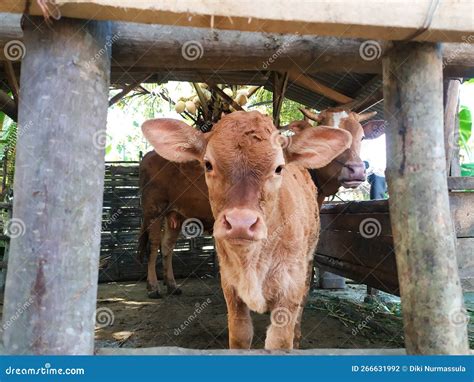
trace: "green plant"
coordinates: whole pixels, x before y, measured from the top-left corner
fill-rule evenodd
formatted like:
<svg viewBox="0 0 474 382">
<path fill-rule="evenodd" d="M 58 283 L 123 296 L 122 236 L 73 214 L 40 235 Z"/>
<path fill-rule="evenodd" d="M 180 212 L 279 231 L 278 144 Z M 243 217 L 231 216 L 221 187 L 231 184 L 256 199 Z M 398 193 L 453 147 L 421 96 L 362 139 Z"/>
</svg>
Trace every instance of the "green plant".
<svg viewBox="0 0 474 382">
<path fill-rule="evenodd" d="M 465 106 L 461 106 L 458 116 L 459 116 L 459 146 L 461 151 L 465 157 L 465 163 L 461 163 L 461 172 L 462 176 L 474 176 L 474 156 L 472 155 L 472 151 L 469 145 L 469 141 L 471 137 L 472 133 L 472 114 L 469 108 Z"/>
<path fill-rule="evenodd" d="M 282 104 L 280 115 L 280 121 L 281 125 L 286 125 L 293 121 L 297 120 L 301 120 L 303 117 L 302 113 L 299 110 L 299 108 L 304 107 L 303 105 L 291 100 L 285 98 Z M 271 92 L 261 87 L 256 93 L 249 107 L 249 110 L 258 109 L 258 110 L 265 111 L 268 115 L 272 115 L 273 111 L 273 106 L 272 102 L 273 96 Z"/>
</svg>

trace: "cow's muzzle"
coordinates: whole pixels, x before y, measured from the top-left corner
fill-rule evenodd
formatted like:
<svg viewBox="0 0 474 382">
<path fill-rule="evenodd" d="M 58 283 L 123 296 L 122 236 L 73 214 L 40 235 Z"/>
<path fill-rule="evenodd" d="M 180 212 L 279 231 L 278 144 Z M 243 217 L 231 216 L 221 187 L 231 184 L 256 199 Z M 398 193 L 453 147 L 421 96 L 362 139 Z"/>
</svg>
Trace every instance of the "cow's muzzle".
<svg viewBox="0 0 474 382">
<path fill-rule="evenodd" d="M 220 214 L 214 225 L 214 236 L 218 239 L 222 239 L 227 241 L 232 244 L 237 244 L 241 245 L 250 244 L 267 238 L 267 229 L 262 216 L 259 212 L 250 209 L 240 208 L 232 208 L 224 211 Z"/>
<path fill-rule="evenodd" d="M 348 188 L 355 188 L 357 187 L 366 180 L 366 171 L 364 163 L 361 161 L 357 161 L 351 162 L 347 161 L 344 165 L 341 170 L 340 175 L 338 179 L 343 187 Z"/>
</svg>

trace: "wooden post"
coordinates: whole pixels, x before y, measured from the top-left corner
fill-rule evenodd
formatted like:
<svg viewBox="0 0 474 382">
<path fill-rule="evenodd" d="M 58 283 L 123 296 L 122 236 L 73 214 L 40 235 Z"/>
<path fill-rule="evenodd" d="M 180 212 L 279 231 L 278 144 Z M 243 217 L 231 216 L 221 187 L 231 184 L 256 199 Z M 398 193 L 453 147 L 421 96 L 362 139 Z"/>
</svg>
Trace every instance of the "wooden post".
<svg viewBox="0 0 474 382">
<path fill-rule="evenodd" d="M 387 177 L 390 197 L 389 202 L 392 230 L 394 239 L 404 320 L 406 349 L 409 354 L 456 354 L 468 352 L 466 318 L 456 259 L 455 235 L 449 209 L 443 127 L 442 61 L 439 45 L 432 43 L 396 42 L 383 61 L 385 116 L 390 124 L 387 132 Z"/>
<path fill-rule="evenodd" d="M 3 322 L 4 334 L 3 339 L 6 352 L 14 354 L 92 354 L 93 352 L 104 169 L 104 147 L 110 71 L 110 23 L 62 18 L 49 27 L 44 24 L 42 18 L 30 18 L 24 22 L 24 40 L 26 52 L 22 65 L 20 84 L 19 124 L 14 191 L 13 221 L 16 225 L 12 236 L 6 286 Z"/>
<path fill-rule="evenodd" d="M 444 105 L 444 132 L 445 140 L 446 162 L 448 177 L 450 174 L 450 168 L 456 151 L 457 141 L 454 140 L 458 135 L 455 130 L 459 128 L 456 124 L 459 104 L 460 87 L 461 83 L 460 79 L 454 79 L 445 81 L 444 92 L 445 90 Z"/>
</svg>

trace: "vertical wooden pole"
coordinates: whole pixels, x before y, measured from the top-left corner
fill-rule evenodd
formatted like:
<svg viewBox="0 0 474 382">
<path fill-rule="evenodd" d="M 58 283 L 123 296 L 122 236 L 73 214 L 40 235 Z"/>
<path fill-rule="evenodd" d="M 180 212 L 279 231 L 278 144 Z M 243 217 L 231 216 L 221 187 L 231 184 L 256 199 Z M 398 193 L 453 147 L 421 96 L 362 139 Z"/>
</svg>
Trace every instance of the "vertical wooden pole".
<svg viewBox="0 0 474 382">
<path fill-rule="evenodd" d="M 458 135 L 456 132 L 456 125 L 459 103 L 460 87 L 461 83 L 460 79 L 446 80 L 445 83 L 444 122 L 444 132 L 446 156 L 447 175 L 450 175 L 451 164 L 456 151 L 457 141 L 454 140 Z"/>
<path fill-rule="evenodd" d="M 443 124 L 442 61 L 439 45 L 431 43 L 397 42 L 383 61 L 385 116 L 389 123 L 387 134 L 387 175 L 390 197 L 389 202 L 392 228 L 394 239 L 405 329 L 405 343 L 408 354 L 455 354 L 468 352 L 466 321 L 456 257 L 456 239 L 450 214 L 447 184 Z"/>
<path fill-rule="evenodd" d="M 104 168 L 104 145 L 110 72 L 110 23 L 62 18 L 49 28 L 37 17 L 24 22 L 24 41 L 26 52 L 22 63 L 20 85 L 19 124 L 14 191 L 13 221 L 16 229 L 12 236 L 5 295 L 3 322 L 4 334 L 3 339 L 6 352 L 16 354 L 92 354 L 94 341 L 95 307 L 96 303 L 100 234 Z"/>
</svg>

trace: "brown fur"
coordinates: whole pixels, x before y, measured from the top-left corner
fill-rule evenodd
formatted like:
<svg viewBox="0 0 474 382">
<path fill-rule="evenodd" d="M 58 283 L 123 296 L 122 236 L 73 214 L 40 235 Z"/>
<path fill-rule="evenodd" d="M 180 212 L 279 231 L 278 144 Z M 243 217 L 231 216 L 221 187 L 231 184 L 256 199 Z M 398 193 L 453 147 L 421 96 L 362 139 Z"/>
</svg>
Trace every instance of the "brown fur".
<svg viewBox="0 0 474 382">
<path fill-rule="evenodd" d="M 167 286 L 168 293 L 181 293 L 175 282 L 172 266 L 172 258 L 173 250 L 181 229 L 182 222 L 187 218 L 195 218 L 200 220 L 208 231 L 212 229 L 213 219 L 209 204 L 207 188 L 202 167 L 197 163 L 177 163 L 171 162 L 159 156 L 155 151 L 146 154 L 141 161 L 139 170 L 141 199 L 141 205 L 143 212 L 143 219 L 139 241 L 139 255 L 141 259 L 148 256 L 147 286 L 150 292 L 149 297 L 160 297 L 159 286 L 156 273 L 156 262 L 159 248 L 162 252 L 164 281 Z"/>
<path fill-rule="evenodd" d="M 268 117 L 264 117 L 257 112 L 235 112 L 221 119 L 207 135 L 198 134 L 186 125 L 178 126 L 171 120 L 148 120 L 142 127 L 145 136 L 160 154 L 171 160 L 183 161 L 200 160 L 202 167 L 208 161 L 213 168 L 205 173 L 209 194 L 209 198 L 215 220 L 214 232 L 221 273 L 221 281 L 228 310 L 229 344 L 231 348 L 250 348 L 253 334 L 250 310 L 262 313 L 269 310 L 272 316 L 265 343 L 266 349 L 290 349 L 299 345 L 301 316 L 308 289 L 311 264 L 319 233 L 319 218 L 315 188 L 308 173 L 302 165 L 310 167 L 322 167 L 350 146 L 350 134 L 339 129 L 321 127 L 305 130 L 293 136 L 291 144 L 284 150 L 273 139 L 278 132 Z M 250 236 L 243 238 L 230 236 L 229 218 L 234 211 L 252 213 L 255 217 L 254 230 Z M 284 169 L 279 175 L 274 168 L 286 162 Z"/>
<path fill-rule="evenodd" d="M 353 174 L 345 165 L 356 167 L 361 173 L 364 166 L 363 162 L 360 156 L 362 138 L 371 139 L 380 136 L 383 132 L 384 121 L 371 121 L 362 127 L 361 122 L 374 116 L 375 112 L 360 114 L 339 108 L 330 108 L 319 113 L 318 115 L 302 110 L 303 114 L 323 125 L 341 128 L 351 134 L 352 138 L 352 143 L 350 148 L 345 151 L 329 164 L 323 168 L 310 170 L 311 177 L 318 187 L 318 205 L 321 206 L 325 198 L 336 194 L 341 186 L 348 188 L 355 188 L 365 180 L 365 168 L 359 182 L 354 182 L 351 186 L 343 184 L 345 179 L 350 179 Z M 301 121 L 305 126 L 300 125 L 296 128 L 310 127 L 309 123 Z"/>
</svg>

